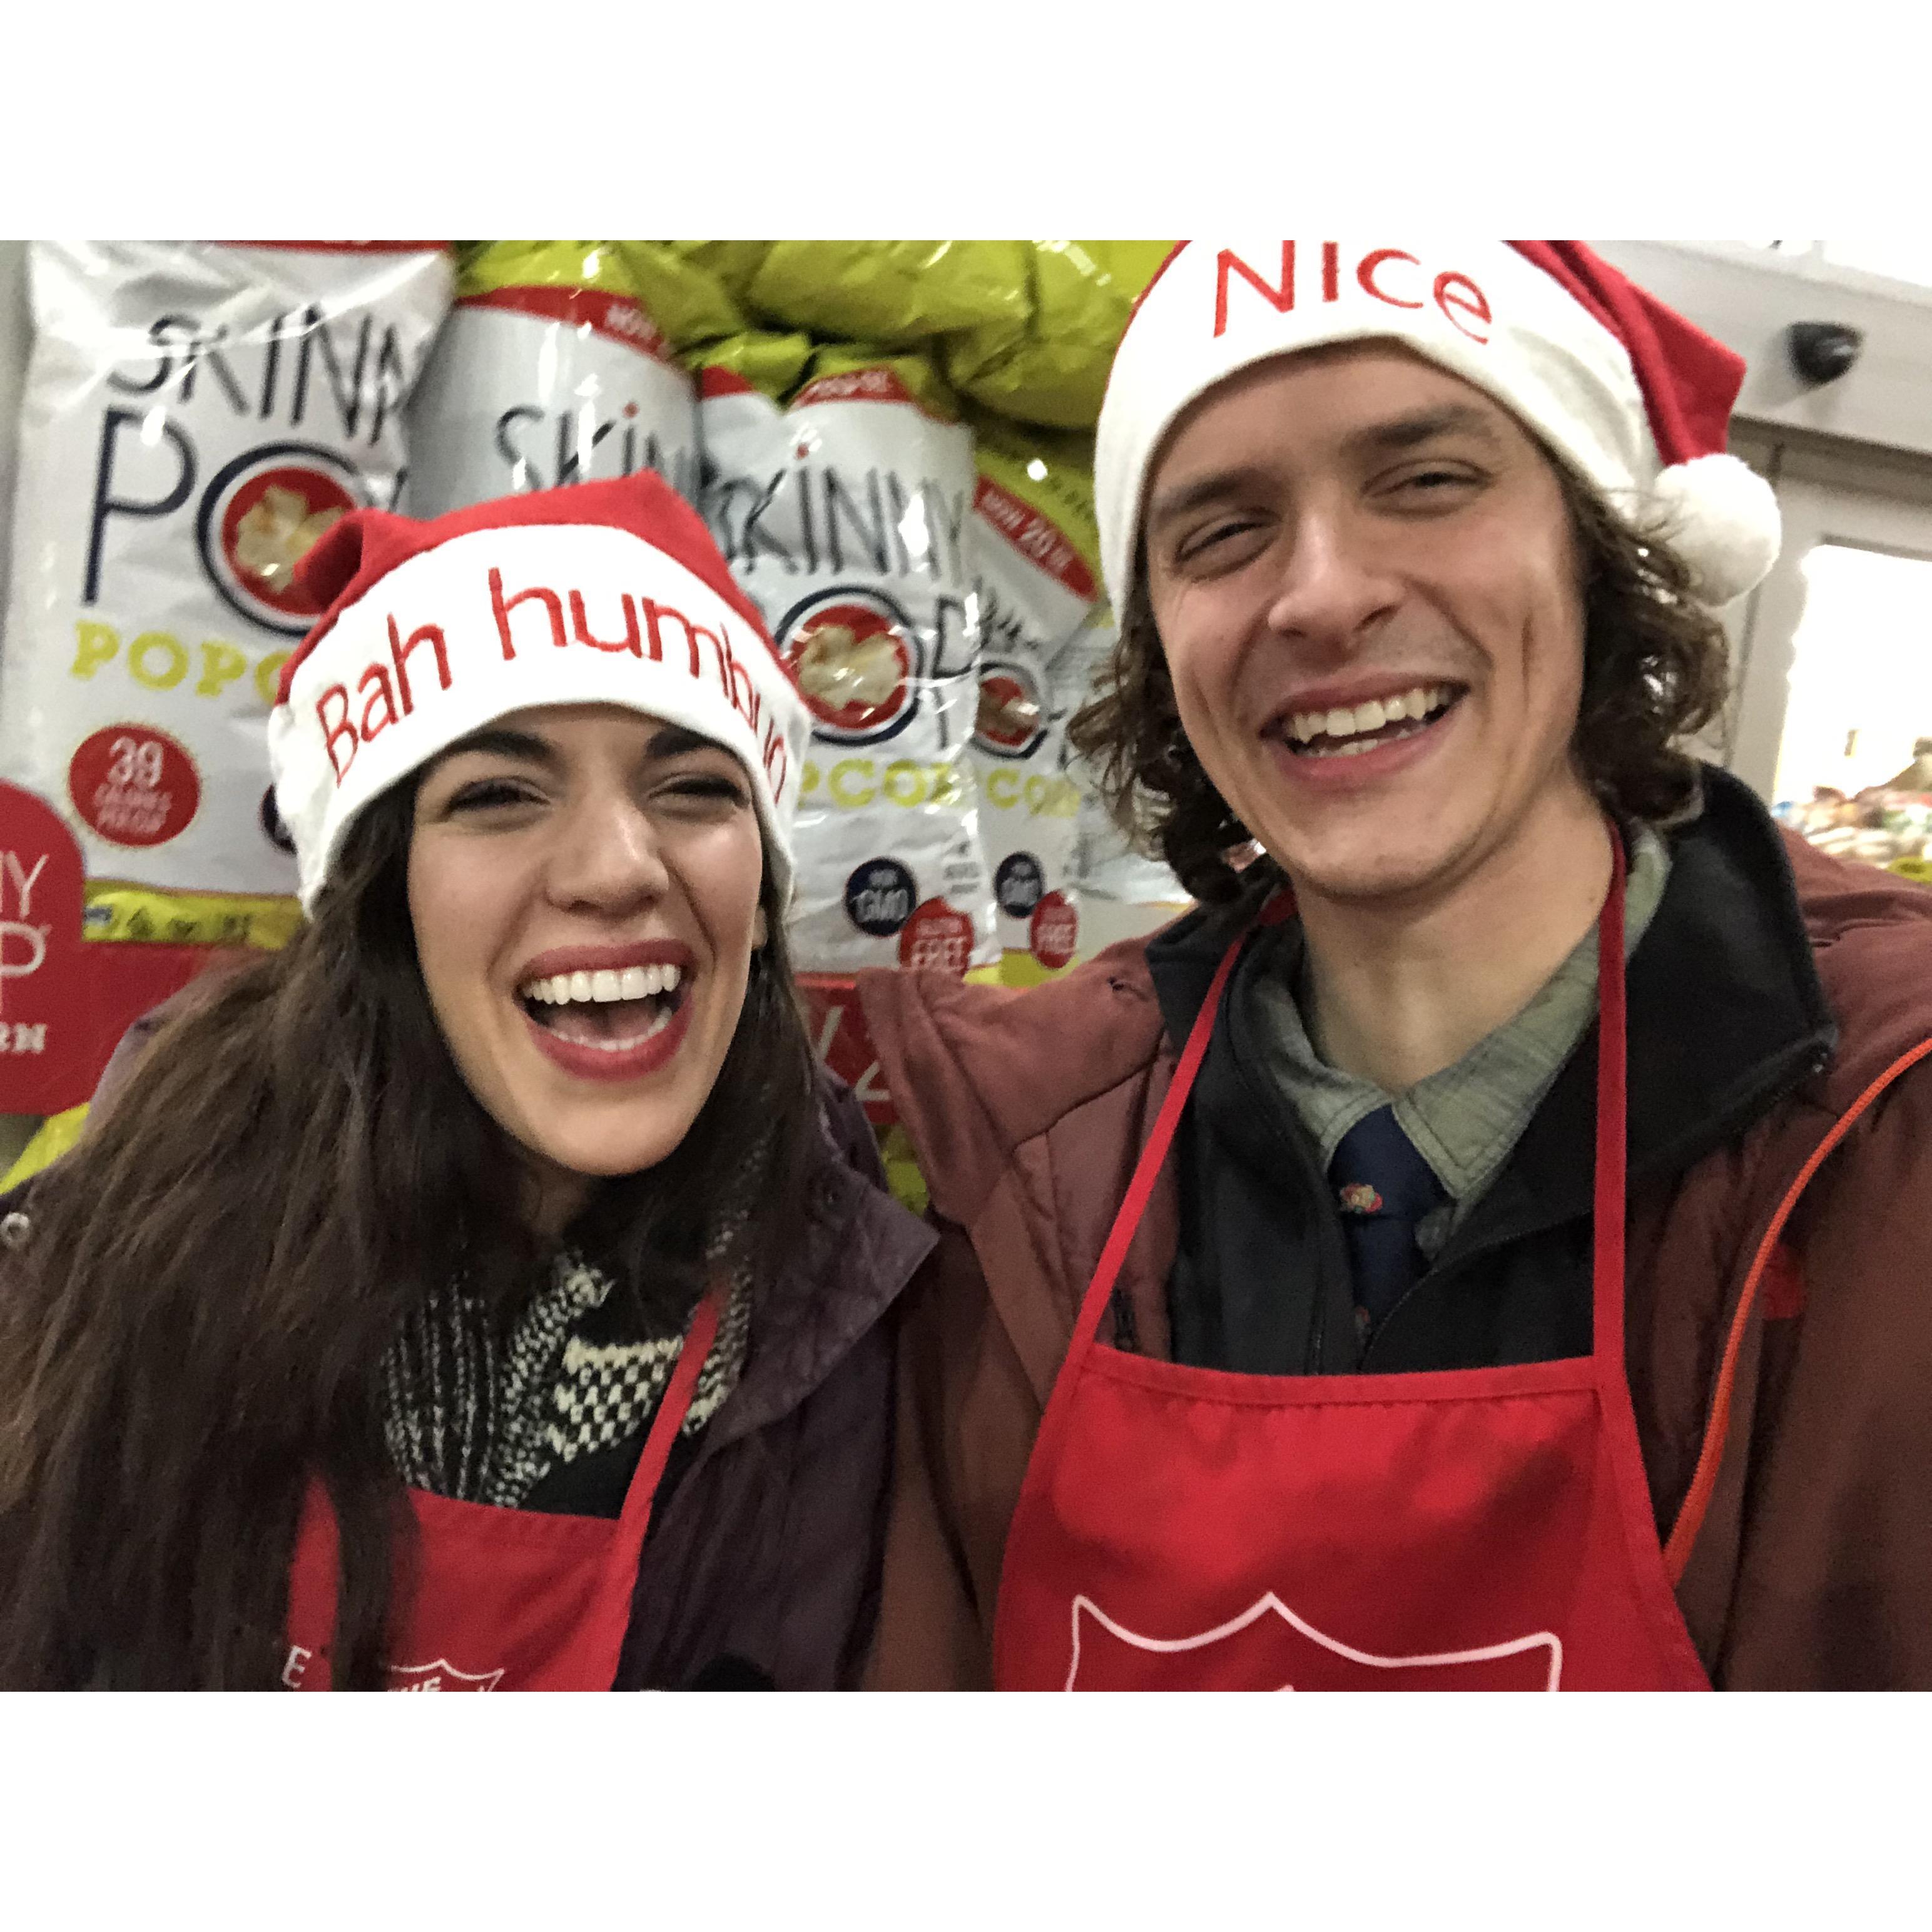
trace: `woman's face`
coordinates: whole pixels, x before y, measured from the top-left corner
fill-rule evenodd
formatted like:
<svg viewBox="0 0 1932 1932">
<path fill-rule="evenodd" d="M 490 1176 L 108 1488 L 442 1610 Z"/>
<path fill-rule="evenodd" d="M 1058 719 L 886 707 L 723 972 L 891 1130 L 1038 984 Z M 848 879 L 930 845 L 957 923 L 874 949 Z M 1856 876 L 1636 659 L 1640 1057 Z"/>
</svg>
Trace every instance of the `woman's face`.
<svg viewBox="0 0 1932 1932">
<path fill-rule="evenodd" d="M 676 1150 L 709 1096 L 739 1022 L 752 952 L 764 942 L 760 832 L 746 774 L 734 754 L 686 730 L 617 706 L 586 704 L 513 712 L 450 748 L 427 770 L 417 794 L 408 865 L 408 896 L 419 962 L 432 1008 L 460 1072 L 482 1106 L 532 1158 L 542 1190 L 537 1220 L 553 1232 L 587 1198 L 592 1179 L 648 1169 Z"/>
</svg>

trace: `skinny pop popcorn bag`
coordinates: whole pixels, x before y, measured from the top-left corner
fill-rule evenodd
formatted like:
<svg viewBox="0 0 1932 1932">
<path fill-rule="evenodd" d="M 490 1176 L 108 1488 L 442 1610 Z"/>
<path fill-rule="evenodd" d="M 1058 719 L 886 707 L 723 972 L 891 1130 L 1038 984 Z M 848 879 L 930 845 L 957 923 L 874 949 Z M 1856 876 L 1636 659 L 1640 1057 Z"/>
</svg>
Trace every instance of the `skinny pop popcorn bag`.
<svg viewBox="0 0 1932 1932">
<path fill-rule="evenodd" d="M 1183 907 L 1190 902 L 1190 894 L 1162 860 L 1136 850 L 1102 802 L 1093 772 L 1082 760 L 1070 755 L 1066 773 L 1079 792 L 1075 869 L 1080 890 L 1088 900 L 1105 899 L 1124 904 Z M 1102 602 L 1069 644 L 1054 665 L 1054 684 L 1064 715 L 1069 718 L 1106 688 L 1118 637 L 1109 607 Z"/>
<path fill-rule="evenodd" d="M 53 804 L 80 840 L 88 875 L 86 931 L 94 938 L 275 944 L 294 927 L 295 862 L 269 791 L 265 728 L 282 664 L 320 613 L 294 587 L 294 566 L 320 536 L 352 508 L 393 504 L 404 467 L 403 408 L 450 296 L 450 265 L 436 244 L 224 244 L 183 242 L 33 243 L 29 274 L 35 336 L 22 408 L 10 592 L 0 662 L 0 769 Z"/>
<path fill-rule="evenodd" d="M 784 404 L 752 385 L 758 358 L 723 352 L 700 376 L 700 425 L 707 469 L 706 513 L 737 580 L 758 605 L 805 694 L 814 722 L 796 818 L 797 885 L 791 920 L 798 963 L 804 970 L 840 974 L 869 965 L 923 965 L 961 973 L 999 958 L 990 884 L 979 842 L 974 769 L 968 754 L 978 701 L 979 620 L 966 542 L 975 480 L 970 431 L 954 416 L 944 391 L 917 358 L 821 350 L 803 386 Z"/>
<path fill-rule="evenodd" d="M 463 266 L 454 307 L 439 338 L 410 410 L 412 462 L 404 508 L 424 518 L 508 495 L 654 470 L 688 500 L 696 500 L 699 469 L 695 396 L 692 380 L 674 362 L 654 319 L 640 301 L 626 254 L 612 242 L 492 242 Z"/>
<path fill-rule="evenodd" d="M 1031 436 L 988 422 L 981 426 L 977 452 L 979 476 L 968 537 L 983 626 L 980 685 L 971 757 L 979 776 L 980 836 L 994 892 L 1006 977 L 1024 981 L 1068 966 L 1079 940 L 1076 874 L 1080 790 L 1066 771 L 1065 723 L 1071 710 L 1056 668 L 1095 605 L 1097 542 L 1093 522 L 1090 452 L 1078 439 Z"/>
</svg>

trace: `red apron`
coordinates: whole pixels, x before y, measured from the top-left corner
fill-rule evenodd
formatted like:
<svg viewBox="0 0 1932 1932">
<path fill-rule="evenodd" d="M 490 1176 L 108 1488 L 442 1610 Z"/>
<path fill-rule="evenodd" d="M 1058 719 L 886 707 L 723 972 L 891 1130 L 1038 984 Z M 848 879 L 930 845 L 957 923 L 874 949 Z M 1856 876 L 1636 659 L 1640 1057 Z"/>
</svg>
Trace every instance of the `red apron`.
<svg viewBox="0 0 1932 1932">
<path fill-rule="evenodd" d="M 1202 1062 L 1243 935 L 1222 958 L 1089 1288 L 1031 1457 L 1006 1546 L 996 1618 L 994 1680 L 1000 1689 L 1708 1689 L 1709 1685 L 1666 1578 L 1624 1370 L 1623 1295 L 1626 1126 L 1622 852 L 1616 839 L 1614 878 L 1598 923 L 1600 1000 L 1594 1189 L 1594 1352 L 1588 1358 L 1477 1370 L 1347 1376 L 1260 1376 L 1192 1368 L 1118 1352 L 1094 1337 Z"/>
<path fill-rule="evenodd" d="M 412 1489 L 407 1492 L 418 1533 L 416 1560 L 391 1616 L 389 1688 L 407 1690 L 609 1690 L 629 1621 L 638 1565 L 657 1490 L 716 1332 L 721 1307 L 715 1294 L 700 1302 L 643 1449 L 620 1517 L 614 1520 L 490 1507 Z M 338 1568 L 338 1527 L 322 1485 L 315 1483 L 308 1496 L 291 1568 L 285 1685 L 305 1691 L 330 1688 L 328 1648 L 334 1628 Z"/>
</svg>

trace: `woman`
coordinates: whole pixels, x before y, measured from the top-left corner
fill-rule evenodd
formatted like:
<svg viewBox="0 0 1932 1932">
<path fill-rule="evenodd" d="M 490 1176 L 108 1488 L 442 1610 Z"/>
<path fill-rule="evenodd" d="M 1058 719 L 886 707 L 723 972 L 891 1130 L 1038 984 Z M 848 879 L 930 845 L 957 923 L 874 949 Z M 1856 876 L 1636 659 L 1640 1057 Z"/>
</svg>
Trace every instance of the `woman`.
<svg viewBox="0 0 1932 1932">
<path fill-rule="evenodd" d="M 423 524 L 370 511 L 347 517 L 304 561 L 302 581 L 326 612 L 286 668 L 269 731 L 278 808 L 296 842 L 308 922 L 289 947 L 182 1004 L 74 1150 L 15 1197 L 0 1312 L 0 1682 L 10 1686 L 510 1688 L 844 1684 L 869 1640 L 889 1450 L 890 1354 L 880 1321 L 930 1241 L 889 1196 L 854 1103 L 813 1066 L 785 949 L 783 917 L 803 711 L 780 662 L 693 513 L 650 476 L 491 503 Z"/>
</svg>

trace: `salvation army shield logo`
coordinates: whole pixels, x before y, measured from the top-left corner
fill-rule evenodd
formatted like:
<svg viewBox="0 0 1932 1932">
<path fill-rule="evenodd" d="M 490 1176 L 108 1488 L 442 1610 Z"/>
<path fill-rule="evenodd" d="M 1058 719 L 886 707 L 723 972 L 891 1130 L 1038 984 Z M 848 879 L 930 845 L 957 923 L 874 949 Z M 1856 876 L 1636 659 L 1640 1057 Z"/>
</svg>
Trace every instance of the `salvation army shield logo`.
<svg viewBox="0 0 1932 1932">
<path fill-rule="evenodd" d="M 910 722 L 919 706 L 920 670 L 914 628 L 892 602 L 874 591 L 843 587 L 808 600 L 795 608 L 779 626 L 778 643 L 813 718 L 814 736 L 830 742 L 858 745 L 878 742 L 895 736 Z"/>
<path fill-rule="evenodd" d="M 432 1663 L 410 1666 L 388 1666 L 388 1688 L 392 1691 L 448 1691 L 486 1692 L 496 1689 L 506 1674 L 502 1668 L 486 1672 L 469 1672 L 460 1670 L 440 1657 Z"/>
<path fill-rule="evenodd" d="M 230 608 L 256 626 L 292 637 L 304 636 L 324 608 L 296 588 L 293 574 L 303 556 L 338 520 L 366 502 L 367 487 L 353 466 L 328 449 L 302 442 L 270 444 L 246 452 L 218 473 L 203 496 L 197 520 L 197 538 L 202 561 L 211 581 Z"/>
<path fill-rule="evenodd" d="M 1072 1654 L 1066 1690 L 1556 1690 L 1560 1683 L 1563 1646 L 1554 1632 L 1538 1630 L 1478 1647 L 1406 1654 L 1381 1654 L 1354 1646 L 1318 1628 L 1270 1592 L 1240 1613 L 1208 1630 L 1180 1636 L 1156 1636 L 1136 1630 L 1108 1615 L 1090 1597 L 1077 1596 L 1072 1604 Z"/>
</svg>

